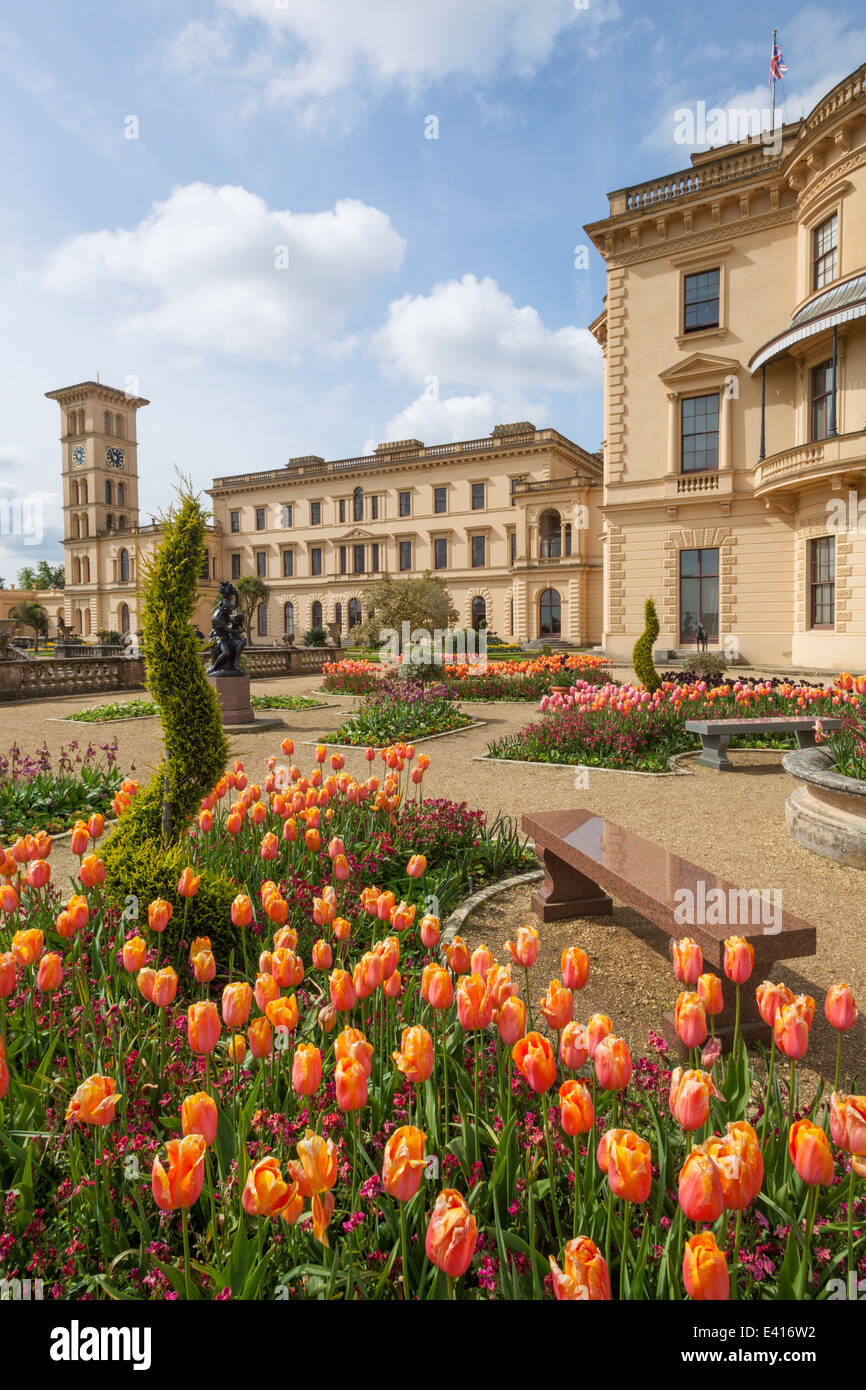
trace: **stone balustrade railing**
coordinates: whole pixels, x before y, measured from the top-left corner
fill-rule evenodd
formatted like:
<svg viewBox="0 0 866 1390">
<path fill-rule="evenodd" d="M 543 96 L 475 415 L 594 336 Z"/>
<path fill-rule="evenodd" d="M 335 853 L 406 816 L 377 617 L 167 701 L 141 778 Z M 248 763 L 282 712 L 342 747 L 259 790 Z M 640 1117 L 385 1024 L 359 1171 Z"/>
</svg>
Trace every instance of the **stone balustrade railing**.
<svg viewBox="0 0 866 1390">
<path fill-rule="evenodd" d="M 105 692 L 141 689 L 145 686 L 145 664 L 143 659 L 120 656 L 98 657 L 76 655 L 70 658 L 0 661 L 0 702 L 35 699 L 47 699 L 73 695 L 83 697 Z M 252 680 L 321 672 L 325 662 L 339 661 L 345 654 L 341 647 L 253 649 L 245 653 L 244 659 Z"/>
</svg>

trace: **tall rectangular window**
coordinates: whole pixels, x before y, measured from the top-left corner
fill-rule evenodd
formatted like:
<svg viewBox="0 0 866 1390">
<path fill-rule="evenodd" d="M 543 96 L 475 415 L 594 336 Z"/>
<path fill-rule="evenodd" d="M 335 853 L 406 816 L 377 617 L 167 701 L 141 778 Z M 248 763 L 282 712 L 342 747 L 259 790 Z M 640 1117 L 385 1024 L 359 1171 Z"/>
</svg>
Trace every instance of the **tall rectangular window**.
<svg viewBox="0 0 866 1390">
<path fill-rule="evenodd" d="M 831 359 L 813 368 L 811 374 L 811 441 L 827 438 L 830 427 L 833 386 L 833 364 Z"/>
<path fill-rule="evenodd" d="M 237 553 L 233 553 L 231 556 L 231 580 L 238 580 L 241 576 L 241 556 Z"/>
<path fill-rule="evenodd" d="M 294 552 L 290 548 L 282 551 L 283 563 L 283 577 L 293 577 L 294 571 Z"/>
<path fill-rule="evenodd" d="M 447 512 L 447 489 L 444 487 L 434 487 L 434 513 L 439 514 L 443 514 Z"/>
<path fill-rule="evenodd" d="M 698 625 L 702 626 L 709 641 L 718 641 L 719 623 L 719 553 L 718 548 L 680 551 L 680 642 L 684 643 L 696 643 Z"/>
<path fill-rule="evenodd" d="M 370 500 L 370 520 L 378 520 L 379 516 L 379 499 L 378 495 L 373 495 Z"/>
<path fill-rule="evenodd" d="M 379 543 L 377 542 L 372 544 L 371 549 L 371 569 L 373 573 L 378 573 L 380 568 L 380 554 Z"/>
<path fill-rule="evenodd" d="M 347 546 L 341 545 L 339 548 L 339 568 L 340 574 L 346 574 L 348 562 L 347 561 Z"/>
<path fill-rule="evenodd" d="M 832 628 L 835 623 L 835 536 L 817 538 L 810 541 L 810 624 L 812 628 Z"/>
<path fill-rule="evenodd" d="M 282 509 L 282 524 L 284 528 L 290 528 L 293 524 L 293 508 L 291 504 L 283 504 Z"/>
<path fill-rule="evenodd" d="M 399 491 L 399 516 L 406 517 L 411 515 L 411 491 Z"/>
<path fill-rule="evenodd" d="M 516 531 L 511 531 L 510 536 L 510 562 L 513 566 L 516 561 L 517 544 Z"/>
<path fill-rule="evenodd" d="M 310 552 L 311 558 L 311 574 L 314 576 L 321 576 L 322 572 L 322 549 L 319 547 L 313 547 Z"/>
<path fill-rule="evenodd" d="M 482 567 L 485 565 L 486 539 L 483 535 L 476 535 L 471 537 L 471 561 L 472 567 Z"/>
<path fill-rule="evenodd" d="M 448 562 L 448 544 L 446 538 L 434 538 L 434 568 L 437 570 L 446 569 Z"/>
<path fill-rule="evenodd" d="M 256 562 L 256 573 L 259 578 L 267 578 L 267 551 L 258 551 L 255 556 Z"/>
<path fill-rule="evenodd" d="M 257 507 L 255 511 L 256 527 L 257 531 L 261 531 L 265 529 L 266 521 L 266 509 L 263 507 Z"/>
<path fill-rule="evenodd" d="M 267 618 L 268 612 L 266 603 L 262 603 L 258 605 L 257 614 L 257 631 L 259 636 L 266 636 L 268 629 Z"/>
<path fill-rule="evenodd" d="M 681 467 L 683 474 L 718 469 L 719 441 L 719 394 L 691 398 L 684 398 L 681 403 Z"/>
<path fill-rule="evenodd" d="M 363 544 L 355 544 L 353 547 L 353 573 L 362 575 L 365 571 L 365 548 Z"/>
<path fill-rule="evenodd" d="M 485 484 L 482 482 L 473 482 L 471 489 L 471 508 L 474 510 L 483 510 L 485 506 Z"/>
<path fill-rule="evenodd" d="M 344 524 L 346 520 L 346 500 L 342 497 L 338 502 L 339 520 L 340 524 Z"/>
<path fill-rule="evenodd" d="M 311 517 L 310 517 L 311 525 L 321 525 L 321 501 L 315 501 L 310 504 Z"/>
<path fill-rule="evenodd" d="M 411 570 L 412 564 L 412 550 L 411 541 L 402 539 L 399 543 L 399 567 L 401 571 L 407 571 Z"/>
<path fill-rule="evenodd" d="M 240 531 L 240 513 L 236 510 L 232 510 L 230 513 L 230 530 L 232 534 L 238 534 Z"/>
<path fill-rule="evenodd" d="M 837 278 L 838 272 L 838 216 L 834 213 L 813 230 L 813 290 L 819 290 Z"/>
<path fill-rule="evenodd" d="M 684 276 L 684 334 L 719 326 L 720 284 L 720 270 L 715 269 Z"/>
</svg>

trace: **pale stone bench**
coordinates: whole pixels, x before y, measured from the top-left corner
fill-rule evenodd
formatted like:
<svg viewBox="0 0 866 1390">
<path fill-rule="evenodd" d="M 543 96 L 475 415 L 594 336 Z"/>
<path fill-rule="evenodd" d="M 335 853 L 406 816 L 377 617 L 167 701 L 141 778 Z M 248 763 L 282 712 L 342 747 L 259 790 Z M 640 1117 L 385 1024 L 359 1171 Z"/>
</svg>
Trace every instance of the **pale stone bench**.
<svg viewBox="0 0 866 1390">
<path fill-rule="evenodd" d="M 698 734 L 701 740 L 702 750 L 697 764 L 717 770 L 734 770 L 734 765 L 727 756 L 730 737 L 754 732 L 767 733 L 795 733 L 799 749 L 815 746 L 815 720 L 820 719 L 823 729 L 827 731 L 838 729 L 842 723 L 841 719 L 816 716 L 806 717 L 788 717 L 712 719 L 686 720 L 685 731 Z"/>
<path fill-rule="evenodd" d="M 744 890 L 585 808 L 524 815 L 521 826 L 535 841 L 535 852 L 545 872 L 545 883 L 531 896 L 532 909 L 542 923 L 612 913 L 612 895 L 673 938 L 692 937 L 701 947 L 706 968 L 722 977 L 724 1009 L 715 1019 L 715 1033 L 725 1044 L 733 1035 L 737 988 L 723 977 L 724 943 L 729 936 L 742 936 L 754 947 L 754 966 L 751 981 L 741 990 L 741 1031 L 746 1040 L 759 1037 L 768 1042 L 768 1031 L 758 1012 L 755 987 L 764 978 L 774 978 L 777 961 L 816 954 L 816 927 L 775 905 L 769 887 L 763 900 L 758 889 Z M 673 1043 L 677 1042 L 672 1015 L 665 1015 L 665 1036 Z"/>
</svg>

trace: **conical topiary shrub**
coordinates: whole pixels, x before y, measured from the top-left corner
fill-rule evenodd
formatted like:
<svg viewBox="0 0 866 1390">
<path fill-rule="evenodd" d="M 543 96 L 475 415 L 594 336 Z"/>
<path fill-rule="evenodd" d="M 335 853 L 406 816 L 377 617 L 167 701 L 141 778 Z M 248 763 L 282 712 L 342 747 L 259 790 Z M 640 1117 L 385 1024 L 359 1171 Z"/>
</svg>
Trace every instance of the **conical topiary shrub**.
<svg viewBox="0 0 866 1390">
<path fill-rule="evenodd" d="M 649 597 L 645 604 L 645 626 L 644 631 L 633 648 L 633 668 L 643 687 L 651 693 L 661 688 L 661 681 L 652 659 L 653 646 L 659 635 L 660 627 L 653 598 Z"/>
</svg>

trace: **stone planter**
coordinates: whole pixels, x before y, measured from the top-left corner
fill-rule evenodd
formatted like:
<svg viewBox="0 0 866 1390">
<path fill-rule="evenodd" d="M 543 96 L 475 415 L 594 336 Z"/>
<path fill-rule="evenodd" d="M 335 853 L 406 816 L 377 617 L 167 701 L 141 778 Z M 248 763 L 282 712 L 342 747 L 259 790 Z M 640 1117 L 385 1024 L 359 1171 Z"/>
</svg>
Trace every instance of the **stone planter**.
<svg viewBox="0 0 866 1390">
<path fill-rule="evenodd" d="M 850 867 L 866 869 L 866 781 L 846 777 L 830 771 L 828 755 L 820 747 L 789 752 L 783 757 L 782 768 L 802 784 L 786 800 L 786 823 L 789 835 L 803 847 Z"/>
</svg>

